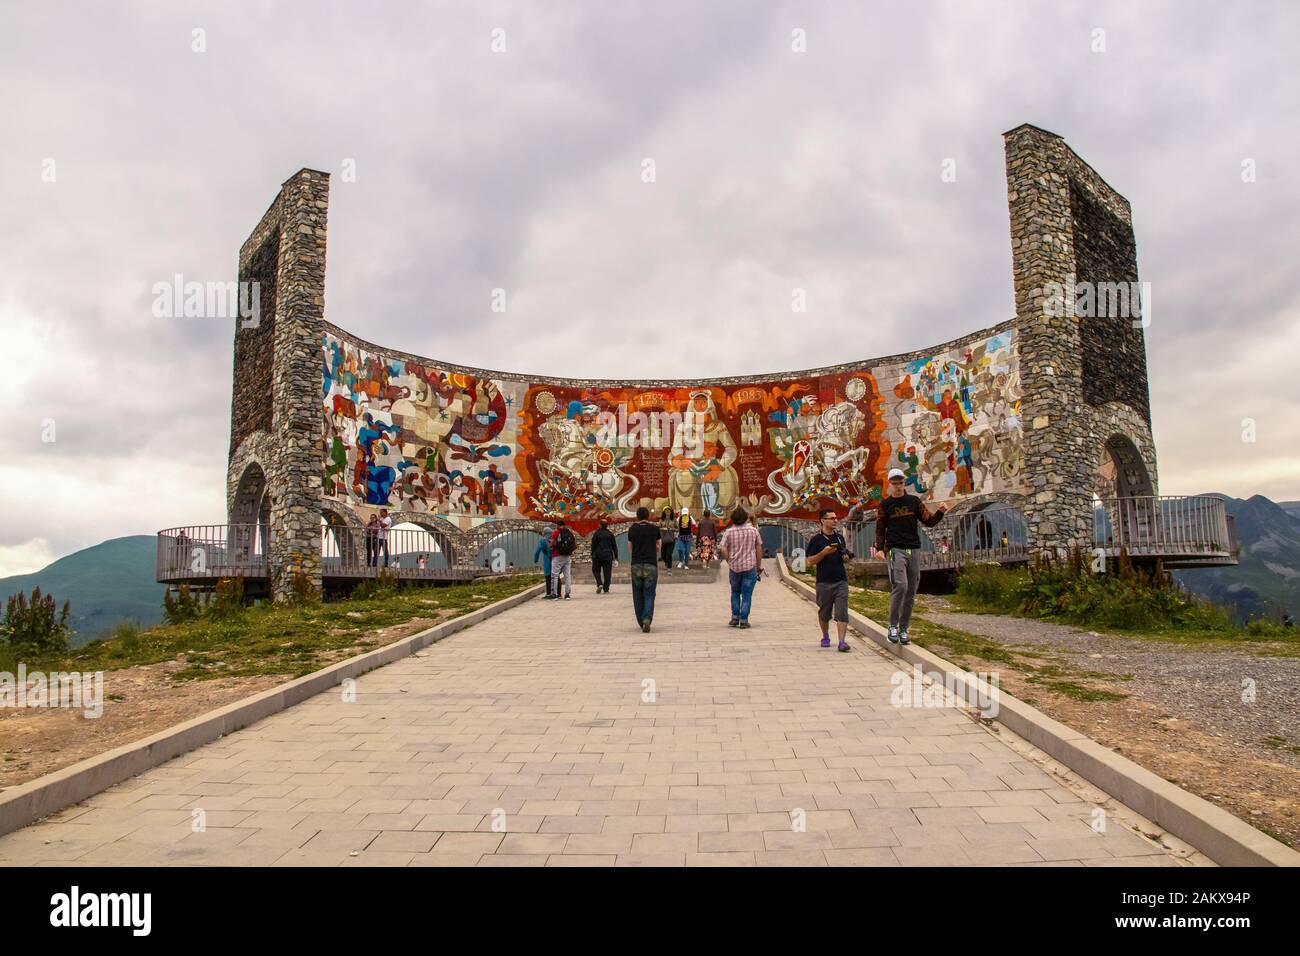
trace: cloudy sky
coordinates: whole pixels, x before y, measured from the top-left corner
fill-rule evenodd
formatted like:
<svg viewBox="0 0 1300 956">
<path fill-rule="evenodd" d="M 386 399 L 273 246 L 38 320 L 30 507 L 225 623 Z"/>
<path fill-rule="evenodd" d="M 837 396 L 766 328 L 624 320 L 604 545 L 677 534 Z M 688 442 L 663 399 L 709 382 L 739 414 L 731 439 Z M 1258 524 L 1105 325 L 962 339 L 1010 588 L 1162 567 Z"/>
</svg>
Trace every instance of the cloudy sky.
<svg viewBox="0 0 1300 956">
<path fill-rule="evenodd" d="M 1300 5 L 1292 3 L 877 3 L 809 2 L 285 3 L 42 3 L 0 10 L 0 131 L 0 396 L 8 426 L 0 434 L 0 575 L 27 571 L 105 538 L 223 519 L 233 331 L 225 319 L 155 319 L 151 287 L 177 274 L 201 282 L 233 279 L 238 248 L 289 175 L 304 166 L 332 172 L 326 317 L 362 337 L 399 349 L 491 368 L 602 377 L 711 376 L 810 367 L 908 351 L 1012 317 L 1013 305 L 1001 132 L 1027 121 L 1059 133 L 1133 204 L 1141 278 L 1152 283 L 1154 310 L 1147 340 L 1162 492 L 1300 498 L 1300 79 Z M 808 312 L 791 314 L 792 289 L 807 290 Z M 491 311 L 494 288 L 507 290 L 507 312 Z M 1245 418 L 1254 419 L 1257 441 L 1241 440 Z M 794 30 L 805 31 L 806 53 L 792 50 Z M 944 161 L 955 161 L 956 182 L 941 180 Z M 1257 180 L 1243 183 L 1243 160 L 1253 160 Z M 654 160 L 655 182 L 643 182 L 644 160 Z"/>
</svg>

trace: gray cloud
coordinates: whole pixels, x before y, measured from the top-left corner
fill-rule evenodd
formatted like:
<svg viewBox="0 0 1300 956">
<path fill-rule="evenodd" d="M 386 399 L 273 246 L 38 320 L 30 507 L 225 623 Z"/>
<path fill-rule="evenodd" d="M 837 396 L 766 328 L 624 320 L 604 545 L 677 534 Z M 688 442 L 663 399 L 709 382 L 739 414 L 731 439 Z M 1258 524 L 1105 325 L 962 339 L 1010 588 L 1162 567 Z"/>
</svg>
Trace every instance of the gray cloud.
<svg viewBox="0 0 1300 956">
<path fill-rule="evenodd" d="M 54 553 L 184 520 L 222 520 L 232 330 L 224 321 L 152 318 L 150 286 L 177 273 L 200 280 L 232 278 L 238 248 L 285 178 L 304 165 L 333 172 L 326 317 L 368 339 L 415 352 L 489 367 L 554 374 L 685 377 L 806 367 L 909 350 L 1011 317 L 1012 297 L 1001 132 L 1026 120 L 1058 132 L 1134 204 L 1142 278 L 1153 283 L 1157 308 L 1147 339 L 1163 492 L 1214 490 L 1300 499 L 1300 423 L 1294 389 L 1300 202 L 1294 171 L 1300 87 L 1289 64 L 1300 39 L 1300 17 L 1291 5 L 946 3 L 919 4 L 735 3 L 410 5 L 391 10 L 345 3 L 10 6 L 0 13 L 0 69 L 7 148 L 0 152 L 0 346 L 13 367 L 0 387 L 9 426 L 0 437 L 0 547 L 46 537 Z M 791 321 L 792 288 L 806 288 L 810 312 Z M 1240 442 L 1241 418 L 1259 420 L 1259 443 Z M 509 292 L 505 316 L 488 310 L 494 287 Z M 508 53 L 489 52 L 492 28 L 506 29 Z M 791 29 L 807 30 L 808 53 L 790 52 Z M 1258 161 L 1258 183 L 1240 182 L 1242 159 Z M 44 419 L 58 422 L 58 443 L 39 442 Z M 190 52 L 193 28 L 206 29 L 207 53 Z M 1093 28 L 1106 29 L 1107 53 L 1090 52 Z M 939 181 L 943 159 L 957 161 L 957 183 Z M 45 158 L 57 161 L 57 183 L 40 181 Z M 356 183 L 337 176 L 345 159 L 357 161 Z M 656 161 L 656 183 L 639 179 L 644 158 Z"/>
</svg>

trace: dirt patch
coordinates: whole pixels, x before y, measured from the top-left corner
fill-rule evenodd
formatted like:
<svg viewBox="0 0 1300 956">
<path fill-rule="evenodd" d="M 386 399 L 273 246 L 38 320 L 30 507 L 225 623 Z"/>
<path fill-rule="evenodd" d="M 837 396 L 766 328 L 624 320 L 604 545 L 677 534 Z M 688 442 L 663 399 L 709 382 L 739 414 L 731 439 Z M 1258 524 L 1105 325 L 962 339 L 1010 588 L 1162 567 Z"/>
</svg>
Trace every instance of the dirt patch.
<svg viewBox="0 0 1300 956">
<path fill-rule="evenodd" d="M 103 712 L 99 718 L 87 718 L 82 711 L 59 708 L 6 709 L 0 712 L 0 738 L 5 742 L 0 757 L 0 787 L 11 787 L 131 742 L 136 741 L 285 681 L 282 676 L 223 678 L 201 681 L 175 681 L 170 676 L 185 666 L 179 662 L 166 662 L 105 672 Z"/>
<path fill-rule="evenodd" d="M 1003 689 L 1168 780 L 1216 804 L 1290 846 L 1300 846 L 1300 659 L 1266 656 L 1266 648 L 1205 648 L 1107 635 L 1049 623 L 1001 616 L 951 613 L 932 606 L 923 612 L 927 621 L 991 639 L 1013 655 L 1014 662 L 985 660 L 967 653 L 960 656 L 965 667 L 999 672 Z M 1116 700 L 1080 699 L 1079 693 L 1060 693 L 1041 677 L 1045 661 L 1059 668 L 1074 683 L 1123 698 Z M 943 640 L 936 638 L 925 643 L 943 656 Z M 1244 696 L 1243 681 L 1249 679 L 1254 698 Z"/>
</svg>

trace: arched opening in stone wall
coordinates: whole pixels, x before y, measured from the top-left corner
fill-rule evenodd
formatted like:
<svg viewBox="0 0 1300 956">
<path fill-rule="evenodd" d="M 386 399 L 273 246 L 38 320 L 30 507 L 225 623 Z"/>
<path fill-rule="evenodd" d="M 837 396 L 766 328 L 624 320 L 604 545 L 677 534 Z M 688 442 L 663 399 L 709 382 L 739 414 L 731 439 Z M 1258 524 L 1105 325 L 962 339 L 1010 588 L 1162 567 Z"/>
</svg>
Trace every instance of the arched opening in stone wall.
<svg viewBox="0 0 1300 956">
<path fill-rule="evenodd" d="M 1154 496 L 1154 485 L 1142 456 L 1131 439 L 1121 433 L 1112 436 L 1103 444 L 1094 481 L 1093 498 L 1093 538 L 1095 547 L 1114 548 L 1123 543 L 1129 546 L 1151 539 L 1158 519 L 1158 504 Z"/>
<path fill-rule="evenodd" d="M 1026 543 L 1026 528 L 1023 513 L 1020 508 L 1002 501 L 991 500 L 978 503 L 934 529 L 939 533 L 941 551 L 943 538 L 947 538 L 950 548 L 955 551 L 982 551 L 1009 548 L 1023 548 Z"/>
<path fill-rule="evenodd" d="M 329 511 L 324 511 L 321 518 L 322 536 L 322 568 L 327 569 L 337 567 L 356 567 L 364 564 L 362 532 L 357 528 L 350 526 L 341 516 Z"/>
<path fill-rule="evenodd" d="M 456 559 L 449 535 L 436 527 L 419 522 L 405 521 L 393 526 L 389 533 L 390 566 L 408 570 L 434 570 L 452 567 Z M 420 562 L 421 556 L 425 561 L 422 569 Z"/>
<path fill-rule="evenodd" d="M 270 535 L 270 500 L 265 473 L 260 464 L 253 462 L 247 465 L 240 477 L 232 504 L 227 542 L 227 562 L 239 565 L 251 563 L 267 553 Z"/>
<path fill-rule="evenodd" d="M 1154 495 L 1154 486 L 1142 456 L 1131 439 L 1124 435 L 1118 434 L 1110 437 L 1103 445 L 1096 474 L 1094 489 L 1096 496 L 1102 499 L 1150 496 Z"/>
<path fill-rule="evenodd" d="M 534 563 L 534 556 L 538 543 L 543 537 L 539 532 L 530 528 L 513 528 L 497 534 L 482 545 L 476 555 L 474 567 L 499 573 L 540 569 L 540 565 Z"/>
</svg>

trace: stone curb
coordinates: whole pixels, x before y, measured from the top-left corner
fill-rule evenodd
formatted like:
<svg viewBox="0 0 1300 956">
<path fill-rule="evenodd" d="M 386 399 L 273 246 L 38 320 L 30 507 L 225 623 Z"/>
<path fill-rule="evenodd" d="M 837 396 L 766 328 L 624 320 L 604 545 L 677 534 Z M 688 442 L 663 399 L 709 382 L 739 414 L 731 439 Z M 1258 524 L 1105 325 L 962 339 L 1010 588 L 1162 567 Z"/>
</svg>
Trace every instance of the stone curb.
<svg viewBox="0 0 1300 956">
<path fill-rule="evenodd" d="M 1300 854 L 1221 808 L 1177 786 L 999 689 L 997 698 L 998 710 L 994 719 L 1100 789 L 1189 844 L 1222 866 L 1300 866 Z M 854 630 L 895 657 L 918 668 L 931 679 L 971 694 L 965 698 L 974 701 L 977 684 L 987 695 L 987 685 L 979 684 L 975 675 L 915 645 L 904 646 L 889 644 L 885 628 L 850 608 L 850 625 Z M 783 582 L 806 600 L 815 601 L 815 590 L 789 573 L 781 553 L 775 560 Z"/>
<path fill-rule="evenodd" d="M 212 711 L 141 740 L 108 751 L 0 793 L 0 836 L 18 829 L 172 759 L 294 705 L 357 676 L 410 655 L 431 644 L 544 593 L 545 585 L 540 583 L 511 596 L 415 634 Z"/>
</svg>

